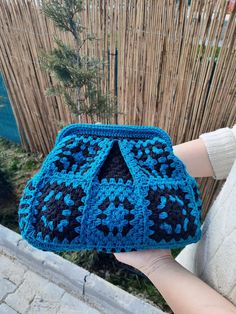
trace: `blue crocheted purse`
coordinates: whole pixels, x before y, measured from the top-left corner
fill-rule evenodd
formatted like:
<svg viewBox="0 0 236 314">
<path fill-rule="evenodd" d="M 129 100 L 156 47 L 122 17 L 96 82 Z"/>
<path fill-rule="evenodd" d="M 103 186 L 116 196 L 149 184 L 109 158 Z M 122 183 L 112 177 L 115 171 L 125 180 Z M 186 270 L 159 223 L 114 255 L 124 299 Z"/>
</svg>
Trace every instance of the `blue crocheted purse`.
<svg viewBox="0 0 236 314">
<path fill-rule="evenodd" d="M 44 161 L 40 170 L 28 181 L 21 198 L 18 212 L 19 226 L 22 236 L 26 240 L 33 246 L 45 251 L 58 251 L 90 249 L 107 252 L 117 252 L 159 248 L 178 248 L 197 241 L 201 238 L 201 202 L 197 181 L 189 175 L 184 164 L 173 152 L 171 139 L 165 131 L 157 127 L 141 126 L 78 124 L 71 124 L 60 131 L 57 136 L 55 145 Z"/>
</svg>

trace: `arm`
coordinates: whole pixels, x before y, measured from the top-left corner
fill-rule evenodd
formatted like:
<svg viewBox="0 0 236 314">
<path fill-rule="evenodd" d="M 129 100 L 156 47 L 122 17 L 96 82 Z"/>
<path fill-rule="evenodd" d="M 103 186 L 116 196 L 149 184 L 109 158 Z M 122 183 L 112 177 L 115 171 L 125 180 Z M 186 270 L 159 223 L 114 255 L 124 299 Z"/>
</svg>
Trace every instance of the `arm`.
<svg viewBox="0 0 236 314">
<path fill-rule="evenodd" d="M 194 177 L 207 177 L 214 176 L 214 173 L 209 157 L 206 147 L 202 139 L 197 139 L 195 140 L 194 140 L 173 146 L 173 150 L 175 155 L 181 159 L 185 165 L 190 175 Z"/>
<path fill-rule="evenodd" d="M 155 266 L 149 274 L 148 277 L 158 289 L 174 312 L 174 313 L 189 314 L 205 314 L 203 313 L 212 314 L 219 314 L 236 313 L 236 309 L 234 305 L 200 279 L 187 270 L 173 259 L 170 258 L 165 260 L 160 260 Z"/>
<path fill-rule="evenodd" d="M 194 177 L 212 177 L 217 180 L 226 179 L 231 169 L 236 158 L 236 125 L 231 128 L 227 127 L 218 129 L 214 131 L 201 134 L 198 139 L 187 142 L 174 146 L 173 147 L 174 154 L 181 159 L 184 163 L 190 175 Z"/>
<path fill-rule="evenodd" d="M 235 306 L 220 294 L 205 283 L 174 260 L 171 254 L 170 250 L 146 250 L 142 251 L 121 253 L 114 253 L 115 257 L 120 261 L 130 265 L 142 271 L 152 282 L 165 299 L 175 314 L 235 314 L 236 310 Z"/>
</svg>

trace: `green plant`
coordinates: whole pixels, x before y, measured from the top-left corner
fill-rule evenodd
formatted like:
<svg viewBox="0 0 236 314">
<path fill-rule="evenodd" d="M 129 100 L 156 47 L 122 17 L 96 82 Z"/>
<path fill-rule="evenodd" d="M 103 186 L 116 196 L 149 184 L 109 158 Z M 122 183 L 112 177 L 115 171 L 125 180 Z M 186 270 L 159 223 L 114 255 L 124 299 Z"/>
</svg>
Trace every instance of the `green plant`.
<svg viewBox="0 0 236 314">
<path fill-rule="evenodd" d="M 4 169 L 3 170 L 3 166 L 1 160 L 0 161 L 0 203 L 3 203 L 4 201 L 14 197 L 13 187 L 10 180 L 10 175 L 8 171 Z"/>
<path fill-rule="evenodd" d="M 95 122 L 95 115 L 99 120 L 103 117 L 109 119 L 115 114 L 119 114 L 117 107 L 117 98 L 109 93 L 103 94 L 101 89 L 102 75 L 102 66 L 104 63 L 95 58 L 81 55 L 81 49 L 86 41 L 91 41 L 96 39 L 94 35 L 87 32 L 85 27 L 81 24 L 80 17 L 80 13 L 84 10 L 83 5 L 83 0 L 51 0 L 53 1 L 43 0 L 41 10 L 47 17 L 51 19 L 60 30 L 72 34 L 74 45 L 73 47 L 65 43 L 54 35 L 54 41 L 57 47 L 48 53 L 43 52 L 40 58 L 40 62 L 43 68 L 50 73 L 57 80 L 57 85 L 47 89 L 46 95 L 50 96 L 55 95 L 61 95 L 73 114 L 77 116 L 83 115 L 91 117 L 92 122 Z M 81 33 L 85 34 L 81 40 Z"/>
<path fill-rule="evenodd" d="M 17 214 L 15 206 L 14 207 L 16 200 L 16 196 L 14 188 L 11 179 L 11 174 L 9 170 L 5 167 L 2 160 L 0 158 L 0 223 L 4 225 L 6 225 L 14 229 L 17 224 Z"/>
<path fill-rule="evenodd" d="M 18 220 L 18 215 L 17 213 L 19 204 L 19 200 L 22 194 L 23 188 L 25 187 L 26 183 L 33 174 L 33 172 L 37 171 L 42 162 L 42 157 L 39 155 L 29 153 L 23 150 L 21 146 L 0 137 L 0 223 L 9 228 L 19 233 Z"/>
</svg>

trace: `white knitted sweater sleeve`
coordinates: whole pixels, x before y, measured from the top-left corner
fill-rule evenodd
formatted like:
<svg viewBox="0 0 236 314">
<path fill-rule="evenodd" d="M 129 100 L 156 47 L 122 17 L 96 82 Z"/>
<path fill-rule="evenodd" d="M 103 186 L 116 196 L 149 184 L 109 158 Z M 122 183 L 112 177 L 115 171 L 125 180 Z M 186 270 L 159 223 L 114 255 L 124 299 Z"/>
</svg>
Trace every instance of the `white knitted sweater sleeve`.
<svg viewBox="0 0 236 314">
<path fill-rule="evenodd" d="M 202 139 L 206 146 L 211 164 L 214 172 L 213 178 L 217 180 L 226 179 L 231 169 L 236 158 L 236 124 L 231 128 L 227 127 L 218 129 L 214 131 L 202 134 L 198 137 Z"/>
</svg>

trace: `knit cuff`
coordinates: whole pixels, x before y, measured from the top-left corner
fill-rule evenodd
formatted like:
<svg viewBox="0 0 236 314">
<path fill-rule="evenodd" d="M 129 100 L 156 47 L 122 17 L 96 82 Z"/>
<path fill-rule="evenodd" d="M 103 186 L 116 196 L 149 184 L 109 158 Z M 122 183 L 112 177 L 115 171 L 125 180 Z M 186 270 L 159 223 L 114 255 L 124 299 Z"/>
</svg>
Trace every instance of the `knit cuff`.
<svg viewBox="0 0 236 314">
<path fill-rule="evenodd" d="M 217 180 L 226 179 L 231 169 L 236 158 L 236 124 L 232 129 L 227 127 L 225 128 L 218 129 L 212 132 L 204 133 L 199 136 L 204 142 L 206 146 L 208 154 L 214 173 L 213 178 Z"/>
</svg>

